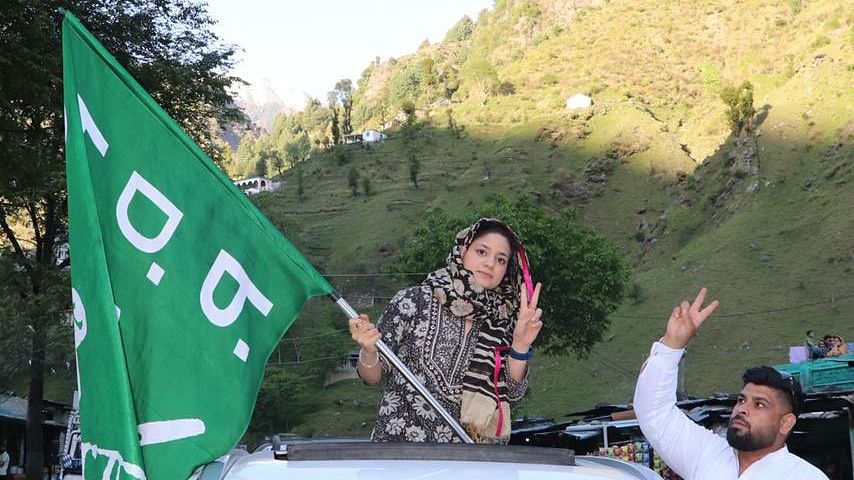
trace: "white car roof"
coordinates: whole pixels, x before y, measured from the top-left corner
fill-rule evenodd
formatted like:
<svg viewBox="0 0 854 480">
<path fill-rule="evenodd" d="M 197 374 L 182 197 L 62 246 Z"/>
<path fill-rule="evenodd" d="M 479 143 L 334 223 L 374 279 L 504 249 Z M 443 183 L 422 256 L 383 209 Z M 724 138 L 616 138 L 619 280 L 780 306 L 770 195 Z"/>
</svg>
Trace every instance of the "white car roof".
<svg viewBox="0 0 854 480">
<path fill-rule="evenodd" d="M 613 459 L 596 457 L 575 457 L 567 450 L 540 447 L 454 444 L 400 444 L 352 443 L 342 444 L 301 444 L 288 447 L 287 452 L 262 451 L 240 457 L 226 468 L 222 480 L 378 480 L 382 479 L 479 480 L 495 480 L 502 479 L 529 480 L 660 480 L 659 476 L 647 468 Z"/>
</svg>

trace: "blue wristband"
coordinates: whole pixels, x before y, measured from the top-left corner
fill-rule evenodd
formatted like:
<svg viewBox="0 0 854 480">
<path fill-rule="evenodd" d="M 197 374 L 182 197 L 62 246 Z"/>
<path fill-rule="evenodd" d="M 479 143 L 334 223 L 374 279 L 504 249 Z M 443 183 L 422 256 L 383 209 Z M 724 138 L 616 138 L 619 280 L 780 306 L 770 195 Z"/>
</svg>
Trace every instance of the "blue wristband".
<svg viewBox="0 0 854 480">
<path fill-rule="evenodd" d="M 530 360 L 533 356 L 533 347 L 529 347 L 529 350 L 525 353 L 521 353 L 512 348 L 511 345 L 510 352 L 510 357 L 514 359 L 522 361 L 526 361 Z"/>
</svg>

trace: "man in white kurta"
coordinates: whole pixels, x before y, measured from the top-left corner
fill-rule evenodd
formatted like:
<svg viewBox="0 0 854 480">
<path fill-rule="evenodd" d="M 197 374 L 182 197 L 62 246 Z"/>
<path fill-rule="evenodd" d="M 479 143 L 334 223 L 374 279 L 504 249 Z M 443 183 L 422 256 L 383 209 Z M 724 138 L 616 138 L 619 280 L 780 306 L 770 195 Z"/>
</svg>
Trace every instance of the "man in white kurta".
<svg viewBox="0 0 854 480">
<path fill-rule="evenodd" d="M 684 302 L 673 310 L 664 337 L 653 344 L 650 355 L 638 379 L 634 400 L 634 409 L 643 433 L 668 466 L 687 480 L 828 480 L 820 470 L 788 451 L 785 441 L 795 424 L 800 400 L 800 388 L 792 377 L 784 377 L 769 367 L 750 369 L 745 374 L 745 385 L 733 410 L 726 440 L 697 424 L 681 412 L 676 405 L 678 365 L 686 346 L 702 323 L 718 305 L 717 300 L 701 311 L 706 292 L 703 288 L 692 305 Z"/>
</svg>

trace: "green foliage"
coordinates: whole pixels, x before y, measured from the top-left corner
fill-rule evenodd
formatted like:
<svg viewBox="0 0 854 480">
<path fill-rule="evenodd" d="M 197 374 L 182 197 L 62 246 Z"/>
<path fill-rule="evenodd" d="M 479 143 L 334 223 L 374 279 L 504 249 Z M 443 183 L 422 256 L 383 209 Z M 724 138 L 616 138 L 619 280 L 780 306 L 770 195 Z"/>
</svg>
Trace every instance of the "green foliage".
<svg viewBox="0 0 854 480">
<path fill-rule="evenodd" d="M 301 132 L 296 138 L 285 145 L 285 155 L 289 162 L 292 169 L 300 162 L 306 160 L 310 153 L 311 147 L 308 136 L 305 132 Z"/>
<path fill-rule="evenodd" d="M 330 120 L 331 128 L 332 144 L 336 146 L 340 144 L 341 140 L 341 136 L 340 132 L 339 125 L 338 113 L 337 108 L 330 108 Z"/>
<path fill-rule="evenodd" d="M 342 166 L 350 162 L 351 158 L 351 154 L 349 150 L 345 146 L 341 145 L 334 146 L 332 153 L 333 159 L 336 165 Z"/>
<path fill-rule="evenodd" d="M 508 81 L 504 81 L 499 84 L 497 88 L 497 92 L 499 95 L 506 96 L 512 95 L 516 93 L 516 88 L 514 84 Z"/>
<path fill-rule="evenodd" d="M 409 127 L 413 126 L 415 124 L 416 114 L 416 108 L 414 104 L 411 100 L 406 100 L 400 106 L 401 110 L 405 115 L 404 126 Z"/>
<path fill-rule="evenodd" d="M 247 177 L 253 175 L 257 160 L 255 154 L 255 137 L 251 133 L 243 136 L 238 146 L 236 154 L 237 158 L 236 163 L 236 171 L 241 176 Z"/>
<path fill-rule="evenodd" d="M 701 208 L 674 207 L 667 221 L 667 231 L 676 236 L 677 245 L 681 247 L 687 245 L 696 235 L 700 233 L 705 225 L 705 217 Z"/>
<path fill-rule="evenodd" d="M 541 17 L 542 12 L 537 2 L 533 0 L 525 0 L 518 3 L 514 13 L 519 17 L 535 20 Z"/>
<path fill-rule="evenodd" d="M 410 151 L 407 156 L 407 161 L 409 177 L 415 189 L 419 189 L 418 182 L 418 176 L 421 170 L 421 162 L 418 156 L 414 151 Z"/>
<path fill-rule="evenodd" d="M 443 79 L 444 95 L 446 99 L 450 100 L 455 92 L 459 89 L 459 79 L 456 71 L 452 69 L 446 72 Z"/>
<path fill-rule="evenodd" d="M 789 5 L 793 15 L 796 15 L 800 13 L 802 9 L 803 4 L 803 0 L 789 0 Z"/>
<path fill-rule="evenodd" d="M 328 109 L 322 105 L 320 101 L 312 98 L 308 98 L 303 112 L 295 114 L 299 122 L 309 139 L 309 143 L 316 148 L 327 148 L 331 141 L 329 129 L 330 125 L 330 113 Z"/>
<path fill-rule="evenodd" d="M 752 121 L 756 112 L 753 103 L 753 86 L 749 81 L 745 81 L 739 87 L 729 86 L 724 87 L 721 93 L 721 97 L 727 108 L 727 117 L 731 124 L 732 130 L 735 135 L 740 135 L 743 130 L 749 131 L 752 125 Z"/>
<path fill-rule="evenodd" d="M 461 138 L 465 128 L 464 126 L 458 124 L 455 119 L 451 108 L 449 108 L 445 111 L 447 119 L 447 127 L 452 136 L 457 139 Z"/>
<path fill-rule="evenodd" d="M 362 186 L 363 192 L 365 196 L 369 196 L 372 194 L 372 190 L 370 178 L 368 176 L 364 176 L 363 178 L 362 176 Z"/>
<path fill-rule="evenodd" d="M 401 105 L 405 102 L 413 102 L 421 96 L 422 72 L 418 65 L 410 64 L 406 64 L 395 70 L 388 82 L 388 86 L 391 99 L 397 104 Z"/>
<path fill-rule="evenodd" d="M 348 172 L 348 185 L 352 192 L 352 195 L 355 196 L 358 194 L 358 190 L 360 174 L 359 173 L 355 166 L 351 166 Z"/>
<path fill-rule="evenodd" d="M 45 352 L 46 356 L 44 360 L 46 368 L 64 372 L 66 368 L 66 362 L 73 357 L 72 336 L 68 334 L 67 326 L 56 320 L 71 308 L 68 271 L 36 265 L 41 284 L 48 287 L 37 296 L 29 294 L 34 286 L 30 276 L 23 274 L 12 250 L 3 247 L 0 251 L 0 296 L 3 300 L 0 304 L 0 316 L 5 334 L 0 336 L 0 394 L 16 394 L 20 396 L 26 392 L 14 391 L 17 381 L 27 376 L 31 354 L 30 346 L 36 333 L 34 327 L 42 326 L 47 342 L 51 347 Z"/>
<path fill-rule="evenodd" d="M 791 54 L 787 54 L 785 58 L 786 65 L 783 74 L 786 80 L 790 79 L 794 76 L 796 72 L 795 61 L 795 56 Z"/>
<path fill-rule="evenodd" d="M 714 63 L 707 63 L 702 66 L 701 73 L 703 84 L 703 89 L 706 94 L 717 95 L 721 92 L 722 78 L 719 68 Z"/>
<path fill-rule="evenodd" d="M 299 202 L 303 201 L 304 191 L 304 178 L 303 167 L 301 164 L 296 166 L 296 172 L 297 194 Z"/>
<path fill-rule="evenodd" d="M 824 35 L 820 35 L 815 38 L 811 45 L 812 48 L 820 48 L 824 46 L 828 45 L 831 43 L 829 38 Z"/>
<path fill-rule="evenodd" d="M 479 101 L 480 105 L 485 105 L 489 97 L 493 95 L 499 83 L 497 74 L 491 63 L 483 56 L 471 56 L 462 67 L 462 73 L 466 83 L 469 95 Z"/>
<path fill-rule="evenodd" d="M 288 431 L 301 420 L 303 416 L 311 410 L 311 404 L 305 401 L 309 390 L 305 380 L 301 378 L 298 373 L 278 366 L 268 366 L 257 399 L 252 418 L 250 422 L 249 431 L 261 438 L 265 435 L 270 435 Z"/>
<path fill-rule="evenodd" d="M 281 176 L 284 168 L 284 161 L 281 155 L 276 151 L 272 151 L 269 160 L 269 167 L 271 171 L 275 171 L 278 176 Z"/>
<path fill-rule="evenodd" d="M 445 42 L 459 42 L 468 39 L 472 34 L 474 30 L 474 23 L 470 17 L 465 15 L 446 33 Z"/>
<path fill-rule="evenodd" d="M 438 77 L 435 72 L 434 67 L 435 61 L 427 56 L 419 62 L 420 76 L 419 83 L 425 87 L 429 87 L 438 83 Z"/>
<path fill-rule="evenodd" d="M 337 94 L 337 98 L 342 106 L 341 129 L 344 135 L 352 134 L 351 114 L 353 105 L 353 90 L 352 81 L 349 79 L 342 79 L 336 83 L 334 90 Z"/>
<path fill-rule="evenodd" d="M 647 298 L 647 294 L 641 284 L 637 282 L 632 282 L 628 295 L 631 300 L 633 305 L 639 305 L 645 302 Z"/>
<path fill-rule="evenodd" d="M 630 268 L 616 245 L 590 229 L 579 224 L 572 214 L 566 212 L 558 214 L 545 211 L 524 198 L 513 202 L 501 198 L 497 198 L 461 217 L 451 217 L 440 210 L 431 211 L 402 244 L 400 257 L 389 269 L 393 272 L 414 272 L 431 271 L 442 266 L 453 241 L 455 233 L 478 218 L 489 217 L 502 219 L 512 226 L 524 243 L 529 258 L 534 279 L 543 283 L 540 304 L 544 311 L 545 325 L 538 343 L 553 353 L 571 350 L 580 355 L 589 353 L 596 342 L 601 340 L 610 323 L 608 317 L 621 303 L 630 281 Z"/>
<path fill-rule="evenodd" d="M 253 172 L 253 176 L 263 177 L 267 176 L 267 159 L 263 156 L 256 156 L 256 163 Z"/>
</svg>

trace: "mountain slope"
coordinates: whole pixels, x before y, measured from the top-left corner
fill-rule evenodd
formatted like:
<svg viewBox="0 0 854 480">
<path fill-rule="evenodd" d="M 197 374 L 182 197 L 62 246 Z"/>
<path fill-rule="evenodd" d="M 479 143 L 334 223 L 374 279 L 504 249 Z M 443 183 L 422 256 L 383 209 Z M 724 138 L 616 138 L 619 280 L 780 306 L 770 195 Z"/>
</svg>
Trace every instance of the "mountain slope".
<svg viewBox="0 0 854 480">
<path fill-rule="evenodd" d="M 854 200 L 852 177 L 854 122 L 854 20 L 840 2 L 655 2 L 631 0 L 588 4 L 564 18 L 551 15 L 559 1 L 498 1 L 495 9 L 481 15 L 469 38 L 425 47 L 410 56 L 369 68 L 359 88 L 372 95 L 355 94 L 354 115 L 365 128 L 394 123 L 379 120 L 406 98 L 415 103 L 424 128 L 416 143 L 422 170 L 417 191 L 409 182 L 403 141 L 392 127 L 389 141 L 375 149 L 352 151 L 349 162 L 339 165 L 330 153 L 316 155 L 304 165 L 306 192 L 302 202 L 296 196 L 293 173 L 286 174 L 288 186 L 259 200 L 274 220 L 299 224 L 297 240 L 320 267 L 349 294 L 375 300 L 374 313 L 403 284 L 385 276 L 363 276 L 383 271 L 427 209 L 440 207 L 455 215 L 464 213 L 494 193 L 529 196 L 548 210 L 577 209 L 581 219 L 618 243 L 635 263 L 635 287 L 623 307 L 613 315 L 611 331 L 588 359 L 539 355 L 532 366 L 531 393 L 519 411 L 534 415 L 558 416 L 600 401 L 630 401 L 636 375 L 651 342 L 660 336 L 671 306 L 706 285 L 722 306 L 692 345 L 685 361 L 684 390 L 697 395 L 738 389 L 740 372 L 749 365 L 786 363 L 789 345 L 801 344 L 804 329 L 854 336 L 848 312 L 854 304 L 854 221 L 847 211 Z M 754 84 L 755 128 L 749 135 L 732 136 L 719 95 L 721 87 L 748 80 Z M 353 196 L 346 185 L 351 166 L 371 180 L 372 195 Z M 592 94 L 595 106 L 578 114 L 564 110 L 565 98 L 578 92 Z M 457 139 L 447 127 L 448 90 L 454 119 L 466 129 Z M 306 426 L 319 434 L 326 430 L 319 414 Z M 436 80 L 417 75 L 419 68 L 428 65 Z"/>
</svg>

